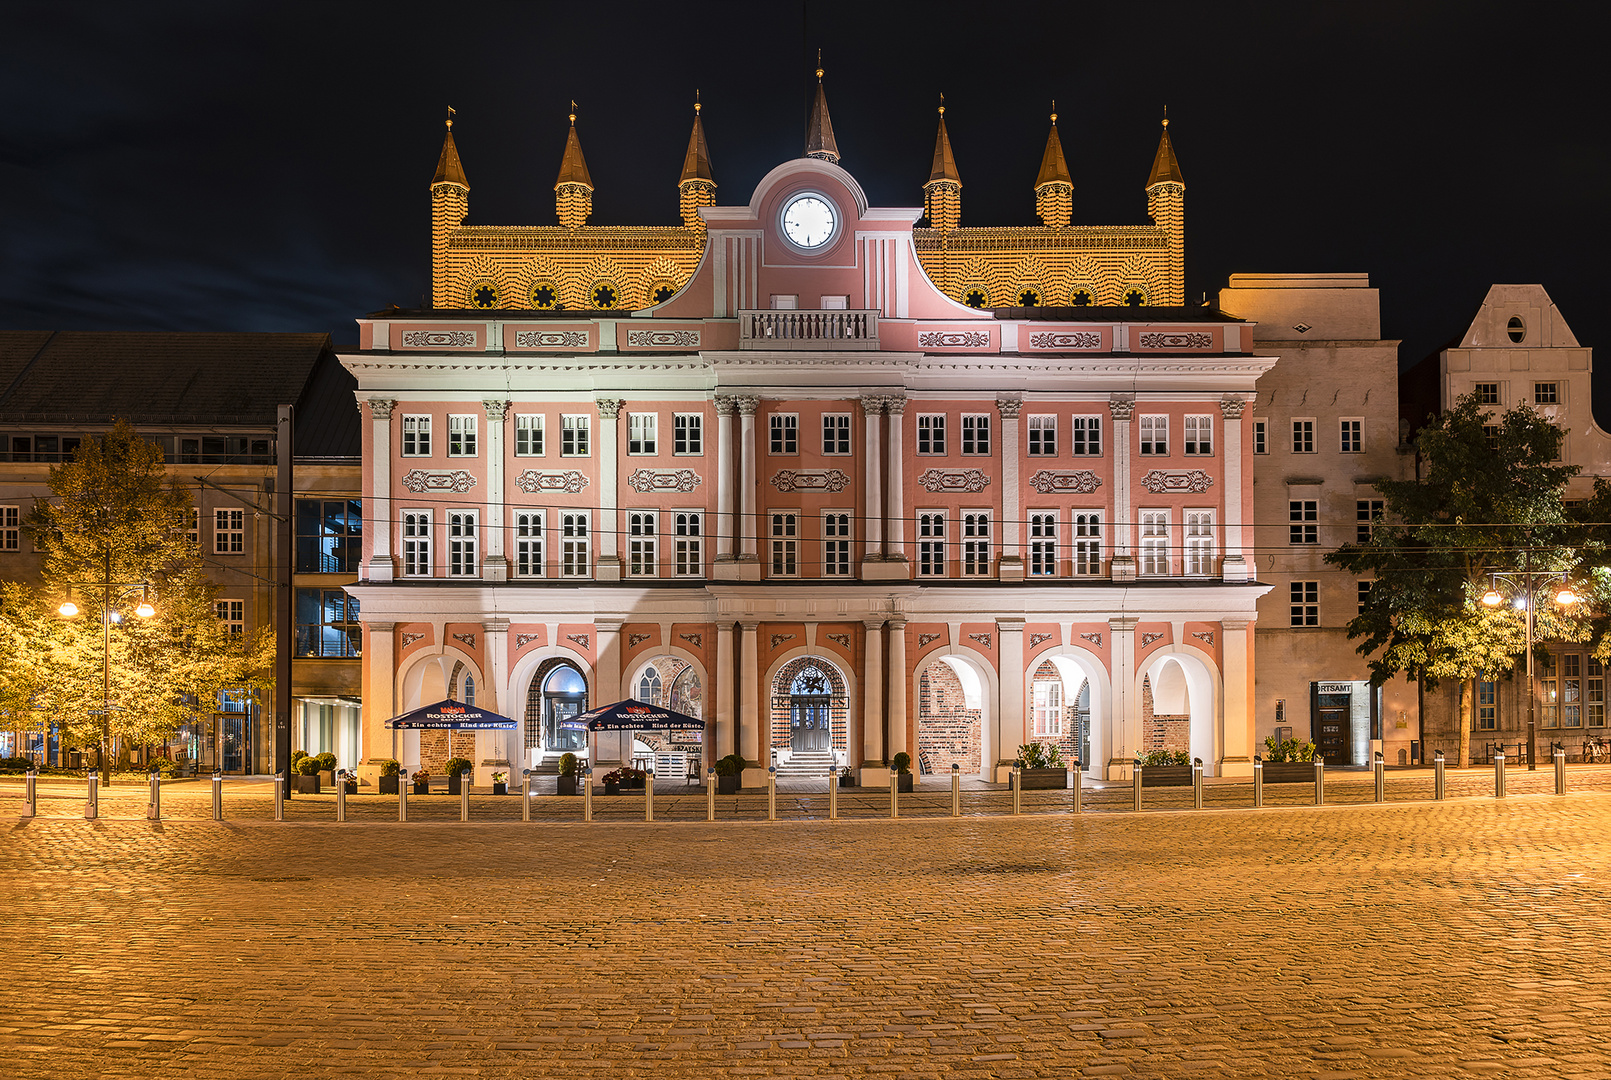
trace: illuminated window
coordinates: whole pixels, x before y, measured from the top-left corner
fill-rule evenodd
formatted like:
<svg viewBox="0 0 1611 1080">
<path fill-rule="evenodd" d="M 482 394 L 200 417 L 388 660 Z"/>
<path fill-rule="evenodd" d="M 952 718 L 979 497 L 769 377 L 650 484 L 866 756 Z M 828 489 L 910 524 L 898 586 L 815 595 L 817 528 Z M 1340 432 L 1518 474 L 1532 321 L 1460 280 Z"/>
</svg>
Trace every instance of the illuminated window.
<svg viewBox="0 0 1611 1080">
<path fill-rule="evenodd" d="M 448 456 L 453 457 L 474 457 L 477 453 L 477 418 L 473 415 L 448 415 Z"/>
<path fill-rule="evenodd" d="M 587 456 L 589 452 L 590 416 L 583 414 L 569 414 L 561 416 L 561 456 Z"/>
<path fill-rule="evenodd" d="M 1141 455 L 1165 455 L 1169 454 L 1168 443 L 1168 417 L 1164 415 L 1144 415 L 1139 418 L 1140 450 Z"/>
<path fill-rule="evenodd" d="M 515 419 L 515 456 L 541 456 L 544 452 L 544 414 L 518 414 Z"/>
<path fill-rule="evenodd" d="M 628 455 L 654 455 L 657 451 L 658 413 L 630 413 L 628 417 Z"/>
<path fill-rule="evenodd" d="M 1099 512 L 1089 511 L 1076 511 L 1071 515 L 1073 536 L 1072 550 L 1074 575 L 1097 576 L 1102 574 L 1101 529 L 1101 516 Z"/>
<path fill-rule="evenodd" d="M 1055 512 L 1031 512 L 1029 516 L 1029 562 L 1028 573 L 1032 576 L 1054 576 L 1057 571 L 1057 516 Z"/>
<path fill-rule="evenodd" d="M 1184 573 L 1189 575 L 1206 576 L 1213 572 L 1215 548 L 1214 539 L 1214 512 L 1210 510 L 1186 510 L 1185 517 L 1184 555 L 1185 560 Z"/>
<path fill-rule="evenodd" d="M 402 443 L 401 452 L 403 456 L 429 456 L 431 452 L 431 418 L 427 415 L 403 415 L 402 420 Z"/>
<path fill-rule="evenodd" d="M 1210 455 L 1212 451 L 1212 417 L 1208 415 L 1186 415 L 1184 419 L 1184 453 L 1188 455 Z"/>
<path fill-rule="evenodd" d="M 1060 737 L 1062 732 L 1063 702 L 1062 694 L 1063 688 L 1060 680 L 1042 680 L 1033 683 L 1034 734 L 1038 737 Z"/>
<path fill-rule="evenodd" d="M 1141 514 L 1140 547 L 1140 573 L 1144 575 L 1168 575 L 1170 571 L 1169 532 L 1169 512 L 1143 510 Z"/>
</svg>

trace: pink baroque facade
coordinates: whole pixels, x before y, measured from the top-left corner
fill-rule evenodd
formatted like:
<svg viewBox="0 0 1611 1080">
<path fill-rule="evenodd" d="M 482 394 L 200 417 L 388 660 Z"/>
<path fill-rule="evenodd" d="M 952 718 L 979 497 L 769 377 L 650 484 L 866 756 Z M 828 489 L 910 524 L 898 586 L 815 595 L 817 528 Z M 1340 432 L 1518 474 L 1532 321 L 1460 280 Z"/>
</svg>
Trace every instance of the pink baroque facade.
<svg viewBox="0 0 1611 1080">
<path fill-rule="evenodd" d="M 388 717 L 473 686 L 478 703 L 519 719 L 519 731 L 476 735 L 477 770 L 530 767 L 571 748 L 601 764 L 664 746 L 589 745 L 562 724 L 577 709 L 646 695 L 699 712 L 708 727 L 695 766 L 736 751 L 754 765 L 854 766 L 875 781 L 902 750 L 930 774 L 958 767 L 995 779 L 1025 741 L 1058 743 L 1093 776 L 1122 776 L 1137 752 L 1185 746 L 1217 775 L 1252 771 L 1252 632 L 1262 586 L 1252 579 L 1252 437 L 1242 414 L 1271 358 L 1253 353 L 1251 324 L 1201 307 L 969 308 L 942 295 L 916 260 L 912 232 L 922 210 L 871 208 L 853 176 L 832 162 L 804 157 L 773 169 L 745 205 L 704 208 L 709 241 L 692 278 L 669 299 L 645 311 L 386 311 L 360 320 L 360 349 L 341 358 L 360 383 L 367 527 L 362 580 L 365 770 L 392 756 L 413 769 L 429 751 L 384 727 Z"/>
</svg>

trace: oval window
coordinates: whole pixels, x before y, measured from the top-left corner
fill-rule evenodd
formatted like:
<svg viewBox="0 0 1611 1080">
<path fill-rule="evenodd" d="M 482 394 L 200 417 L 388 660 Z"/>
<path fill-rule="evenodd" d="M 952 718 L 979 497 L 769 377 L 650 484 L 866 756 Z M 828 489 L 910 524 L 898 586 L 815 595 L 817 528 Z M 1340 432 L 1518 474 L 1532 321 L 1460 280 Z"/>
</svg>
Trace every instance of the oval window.
<svg viewBox="0 0 1611 1080">
<path fill-rule="evenodd" d="M 1507 330 L 1510 340 L 1514 343 L 1521 343 L 1525 337 L 1525 325 L 1522 319 L 1518 316 L 1513 316 L 1508 320 Z"/>
</svg>

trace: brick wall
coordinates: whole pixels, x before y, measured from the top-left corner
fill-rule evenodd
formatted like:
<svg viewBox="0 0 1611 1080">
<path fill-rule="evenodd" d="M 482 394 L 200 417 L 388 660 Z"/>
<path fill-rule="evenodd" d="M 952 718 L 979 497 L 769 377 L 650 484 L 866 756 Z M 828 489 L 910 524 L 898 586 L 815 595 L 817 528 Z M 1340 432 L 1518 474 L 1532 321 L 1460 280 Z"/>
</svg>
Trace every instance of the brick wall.
<svg viewBox="0 0 1611 1080">
<path fill-rule="evenodd" d="M 1142 692 L 1142 714 L 1143 726 L 1141 752 L 1145 754 L 1155 750 L 1190 751 L 1190 715 L 1156 715 L 1153 710 L 1153 694 L 1149 678 L 1144 678 Z"/>
<path fill-rule="evenodd" d="M 981 767 L 982 709 L 967 709 L 963 687 L 954 672 L 943 662 L 928 665 L 919 681 L 917 717 L 917 763 L 920 770 L 931 774 L 948 775 L 954 762 L 965 773 L 978 773 Z"/>
</svg>

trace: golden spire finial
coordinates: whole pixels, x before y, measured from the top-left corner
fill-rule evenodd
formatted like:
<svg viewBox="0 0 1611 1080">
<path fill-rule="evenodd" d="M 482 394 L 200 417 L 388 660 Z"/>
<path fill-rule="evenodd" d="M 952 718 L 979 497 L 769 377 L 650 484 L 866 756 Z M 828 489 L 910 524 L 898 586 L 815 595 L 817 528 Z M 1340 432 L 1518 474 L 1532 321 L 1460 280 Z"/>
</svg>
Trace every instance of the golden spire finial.
<svg viewBox="0 0 1611 1080">
<path fill-rule="evenodd" d="M 696 101 L 694 107 L 697 116 L 701 110 L 701 104 L 699 100 L 699 91 L 696 87 Z"/>
<path fill-rule="evenodd" d="M 940 94 L 940 103 L 938 109 L 938 113 L 942 118 L 945 112 L 944 97 L 943 91 Z"/>
<path fill-rule="evenodd" d="M 455 111 L 450 105 L 447 109 L 448 116 L 446 120 L 446 126 L 448 130 L 451 130 L 453 123 L 452 117 L 455 115 Z"/>
<path fill-rule="evenodd" d="M 818 53 L 818 62 L 816 70 L 816 75 L 820 82 L 824 75 L 824 70 L 822 66 L 822 51 L 819 46 Z"/>
<path fill-rule="evenodd" d="M 1051 122 L 1055 127 L 1058 117 L 1056 109 L 1055 98 L 1052 101 L 1052 110 L 1050 116 Z"/>
<path fill-rule="evenodd" d="M 570 105 L 571 110 L 569 116 L 570 121 L 573 126 L 576 120 L 577 104 L 573 98 Z"/>
<path fill-rule="evenodd" d="M 1166 129 L 1168 127 L 1169 123 L 1167 115 L 1167 105 L 1164 105 L 1163 112 L 1162 127 Z"/>
</svg>

